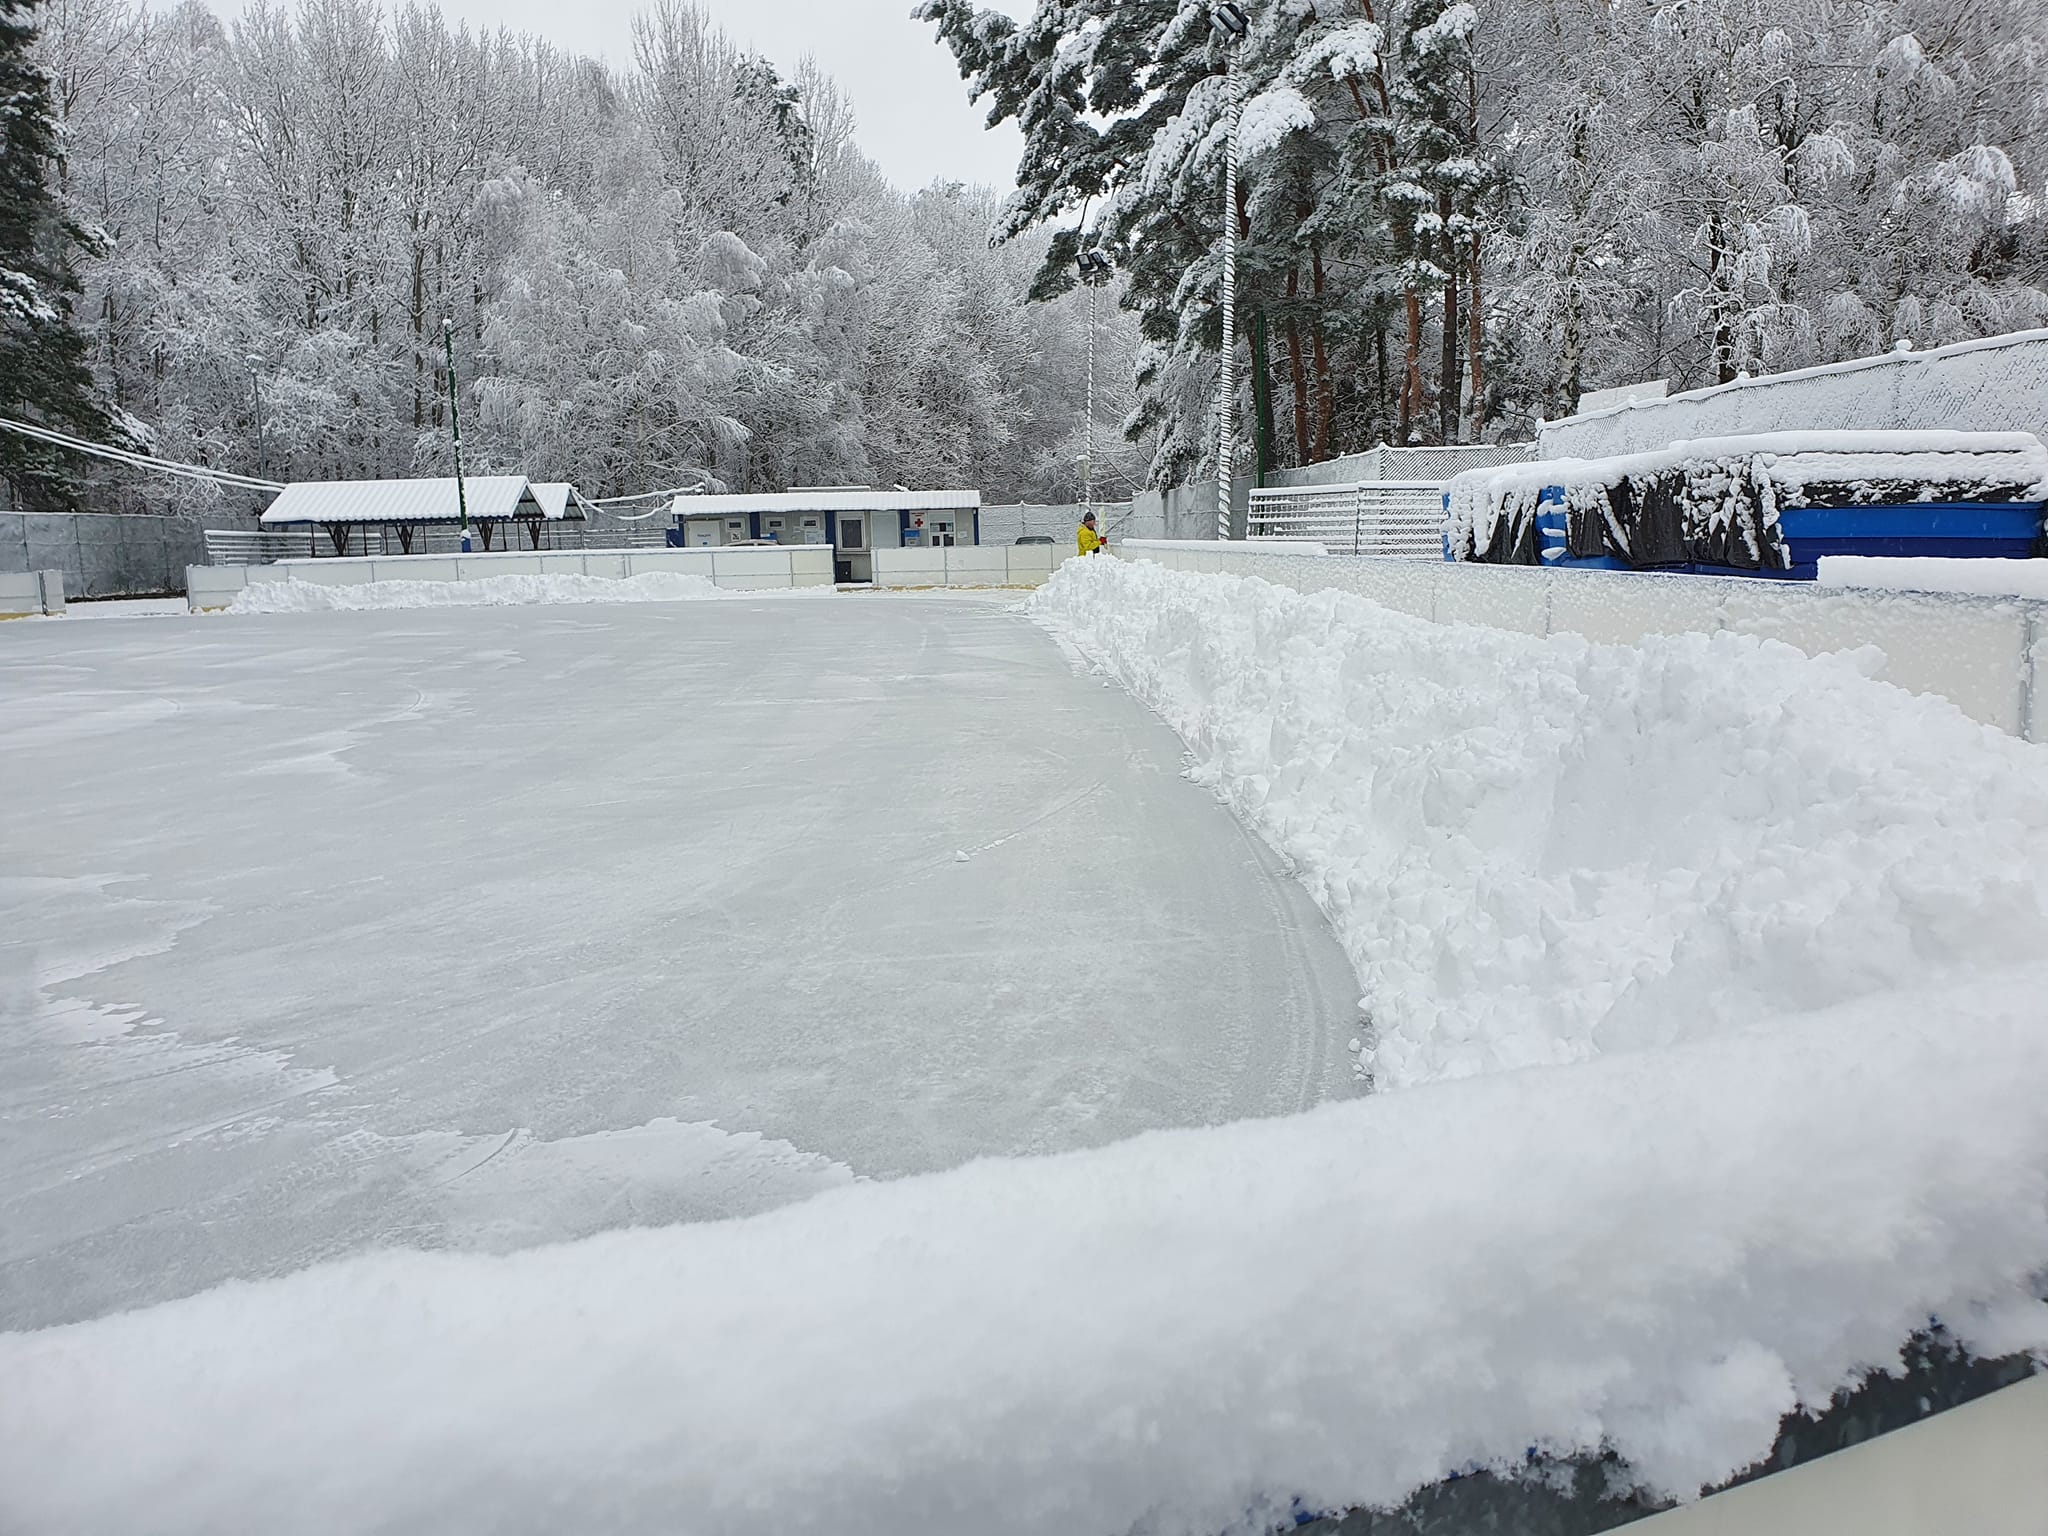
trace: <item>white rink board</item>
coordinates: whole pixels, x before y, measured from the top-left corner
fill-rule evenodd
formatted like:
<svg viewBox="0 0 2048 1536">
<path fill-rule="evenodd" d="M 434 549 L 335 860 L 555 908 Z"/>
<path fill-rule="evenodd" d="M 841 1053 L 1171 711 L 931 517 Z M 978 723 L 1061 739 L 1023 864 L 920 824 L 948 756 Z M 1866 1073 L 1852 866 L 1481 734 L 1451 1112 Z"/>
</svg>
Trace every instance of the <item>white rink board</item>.
<svg viewBox="0 0 2048 1536">
<path fill-rule="evenodd" d="M 1900 1430 L 1630 1526 L 1645 1536 L 1948 1536 L 2039 1536 L 2048 1529 L 2048 1376 L 2038 1376 Z"/>
<path fill-rule="evenodd" d="M 1258 577 L 1303 591 L 1344 590 L 1400 612 L 1442 623 L 1471 623 L 1535 634 L 1574 633 L 1600 643 L 1631 644 L 1652 633 L 1732 632 L 1779 640 L 1811 655 L 1873 647 L 1884 654 L 1875 674 L 1910 691 L 1946 696 L 1974 719 L 2030 740 L 2048 740 L 2048 656 L 2039 637 L 2048 635 L 2048 601 L 1825 588 L 1809 583 L 1636 572 L 1440 563 L 1376 557 L 1309 557 L 1246 546 L 1148 541 L 1114 548 L 1119 558 L 1152 560 L 1170 568 Z"/>
</svg>

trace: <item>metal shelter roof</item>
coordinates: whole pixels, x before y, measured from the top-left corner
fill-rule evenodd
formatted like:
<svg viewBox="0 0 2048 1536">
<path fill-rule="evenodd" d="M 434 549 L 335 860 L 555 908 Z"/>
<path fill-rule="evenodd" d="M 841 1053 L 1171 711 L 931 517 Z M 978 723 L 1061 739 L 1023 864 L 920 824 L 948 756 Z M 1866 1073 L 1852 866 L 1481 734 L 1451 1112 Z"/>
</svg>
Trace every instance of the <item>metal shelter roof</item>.
<svg viewBox="0 0 2048 1536">
<path fill-rule="evenodd" d="M 876 491 L 867 489 L 833 488 L 769 493 L 677 496 L 670 505 L 671 514 L 678 519 L 765 513 L 929 511 L 978 511 L 982 504 L 979 490 Z"/>
<path fill-rule="evenodd" d="M 530 484 L 530 490 L 542 510 L 543 517 L 549 520 L 582 520 L 588 517 L 588 504 L 572 484 L 565 482 L 538 482 Z"/>
<path fill-rule="evenodd" d="M 259 522 L 264 526 L 330 524 L 423 524 L 459 522 L 461 513 L 456 480 L 452 477 L 413 479 L 299 482 L 288 485 L 262 514 Z M 525 476 L 464 477 L 462 488 L 470 521 L 549 520 L 572 514 L 547 511 Z"/>
</svg>

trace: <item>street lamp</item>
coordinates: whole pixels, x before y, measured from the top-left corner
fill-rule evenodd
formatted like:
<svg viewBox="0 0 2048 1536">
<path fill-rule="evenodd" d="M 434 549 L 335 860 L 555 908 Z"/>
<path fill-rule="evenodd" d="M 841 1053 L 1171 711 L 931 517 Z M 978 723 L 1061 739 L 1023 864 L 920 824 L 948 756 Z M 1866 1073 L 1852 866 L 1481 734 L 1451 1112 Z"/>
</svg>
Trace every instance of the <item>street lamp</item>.
<svg viewBox="0 0 2048 1536">
<path fill-rule="evenodd" d="M 251 383 L 255 426 L 259 459 L 258 464 L 259 476 L 268 476 L 267 452 L 258 373 L 263 361 L 261 356 L 252 354 L 245 358 Z"/>
<path fill-rule="evenodd" d="M 1095 359 L 1098 323 L 1098 306 L 1100 290 L 1113 273 L 1113 262 L 1100 248 L 1081 251 L 1076 260 L 1080 279 L 1089 288 L 1089 318 L 1086 347 L 1086 381 L 1084 477 L 1084 511 L 1093 513 L 1093 458 L 1095 443 L 1094 397 L 1095 393 Z"/>
<path fill-rule="evenodd" d="M 457 405 L 457 385 L 452 348 L 452 318 L 444 318 L 444 351 L 446 360 L 455 476 L 457 480 L 460 535 L 459 548 L 461 553 L 466 554 L 472 552 L 461 458 L 461 446 Z"/>
<path fill-rule="evenodd" d="M 1225 46 L 1226 108 L 1226 157 L 1223 214 L 1222 348 L 1219 384 L 1219 446 L 1217 460 L 1216 516 L 1219 539 L 1231 538 L 1231 490 L 1235 453 L 1235 315 L 1238 134 L 1242 105 L 1242 87 L 1234 65 L 1236 47 L 1248 35 L 1249 19 L 1242 7 L 1227 0 L 1211 9 L 1211 24 Z"/>
</svg>

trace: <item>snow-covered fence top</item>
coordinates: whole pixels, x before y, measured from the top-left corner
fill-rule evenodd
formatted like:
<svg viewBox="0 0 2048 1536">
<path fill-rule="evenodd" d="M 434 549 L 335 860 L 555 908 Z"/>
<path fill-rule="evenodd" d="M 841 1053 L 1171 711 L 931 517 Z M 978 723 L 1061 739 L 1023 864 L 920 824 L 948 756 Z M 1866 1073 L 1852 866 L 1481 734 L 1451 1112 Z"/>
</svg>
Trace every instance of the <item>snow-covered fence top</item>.
<svg viewBox="0 0 2048 1536">
<path fill-rule="evenodd" d="M 1797 428 L 1921 428 L 1942 426 L 1978 430 L 2019 430 L 2048 438 L 2048 330 L 2031 330 L 1920 352 L 1897 352 L 1588 411 L 1538 428 L 1538 452 L 1542 458 L 1593 457 L 1655 449 L 1682 439 Z"/>
<path fill-rule="evenodd" d="M 2048 448 L 2027 432 L 1837 430 L 1767 433 L 1676 442 L 1660 450 L 1595 459 L 1568 458 L 1468 471 L 1453 479 L 1446 491 L 1446 546 L 1454 558 L 1530 564 L 1544 557 L 1587 559 L 1613 556 L 1635 566 L 1705 563 L 1737 569 L 1790 569 L 1793 560 L 1778 519 L 1783 508 L 1869 506 L 1924 502 L 2040 502 L 2048 499 Z M 1538 507 L 1546 501 L 1563 505 L 1567 531 L 1562 546 L 1539 552 Z"/>
<path fill-rule="evenodd" d="M 1204 550 L 1225 551 L 1238 554 L 1256 554 L 1325 557 L 1329 552 L 1321 541 L 1275 538 L 1259 538 L 1254 541 L 1129 539 L 1116 541 L 1116 549 L 1157 553 L 1195 552 Z"/>
</svg>

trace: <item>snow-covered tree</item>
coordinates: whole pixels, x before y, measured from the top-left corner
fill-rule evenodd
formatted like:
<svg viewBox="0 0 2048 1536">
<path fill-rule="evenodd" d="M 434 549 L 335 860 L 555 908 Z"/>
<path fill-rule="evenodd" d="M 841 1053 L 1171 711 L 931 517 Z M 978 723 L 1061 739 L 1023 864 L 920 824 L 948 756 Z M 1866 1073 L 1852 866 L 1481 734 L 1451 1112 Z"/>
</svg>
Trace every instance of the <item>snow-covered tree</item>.
<svg viewBox="0 0 2048 1536">
<path fill-rule="evenodd" d="M 49 75 L 35 54 L 35 23 L 27 0 L 0 0 L 0 416 L 89 433 L 105 432 L 111 424 L 93 391 L 84 341 L 73 326 L 73 304 L 80 290 L 72 266 L 73 251 L 92 240 L 58 196 L 59 132 Z M 39 502 L 68 503 L 75 489 L 74 461 L 14 433 L 0 433 L 0 474 L 18 496 Z"/>
</svg>

